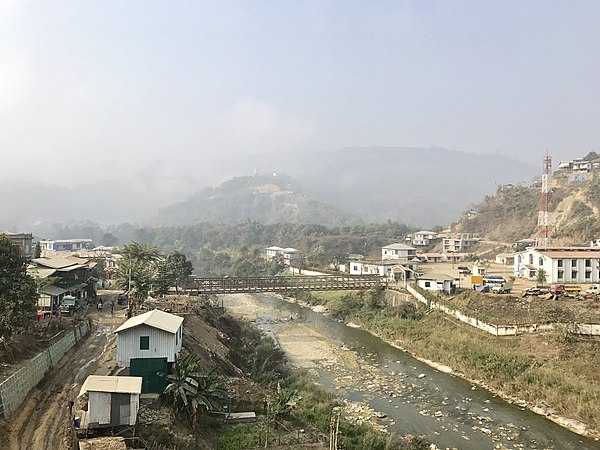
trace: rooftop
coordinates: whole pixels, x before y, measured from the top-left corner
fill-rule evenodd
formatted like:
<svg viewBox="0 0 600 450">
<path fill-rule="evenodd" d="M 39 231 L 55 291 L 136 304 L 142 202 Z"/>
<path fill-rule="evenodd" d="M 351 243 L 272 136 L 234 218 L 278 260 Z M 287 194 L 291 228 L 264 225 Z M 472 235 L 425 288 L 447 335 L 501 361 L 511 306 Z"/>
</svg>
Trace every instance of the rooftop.
<svg viewBox="0 0 600 450">
<path fill-rule="evenodd" d="M 165 331 L 173 334 L 176 333 L 183 321 L 183 318 L 178 316 L 155 309 L 146 313 L 130 318 L 118 328 L 114 331 L 117 333 L 132 328 L 143 325 L 145 325 Z"/>
<path fill-rule="evenodd" d="M 128 393 L 137 394 L 141 394 L 143 377 L 117 376 L 108 376 L 90 375 L 85 381 L 82 386 L 78 396 L 81 396 L 88 392 Z"/>
<path fill-rule="evenodd" d="M 425 280 L 440 281 L 438 282 L 449 281 L 453 281 L 457 278 L 455 277 L 444 274 L 430 273 L 425 275 L 418 277 L 418 279 Z"/>
<path fill-rule="evenodd" d="M 399 243 L 395 243 L 393 244 L 392 244 L 382 247 L 382 249 L 405 250 L 415 250 L 415 248 L 404 244 Z"/>
</svg>

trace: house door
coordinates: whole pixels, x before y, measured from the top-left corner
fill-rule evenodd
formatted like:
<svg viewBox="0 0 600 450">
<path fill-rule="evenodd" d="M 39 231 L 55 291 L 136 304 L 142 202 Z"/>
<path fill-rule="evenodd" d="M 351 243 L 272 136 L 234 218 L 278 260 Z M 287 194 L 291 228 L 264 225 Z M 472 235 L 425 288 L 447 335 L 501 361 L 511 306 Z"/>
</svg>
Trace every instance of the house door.
<svg viewBox="0 0 600 450">
<path fill-rule="evenodd" d="M 111 409 L 110 426 L 129 425 L 130 419 L 130 394 L 126 393 L 111 393 Z"/>
</svg>

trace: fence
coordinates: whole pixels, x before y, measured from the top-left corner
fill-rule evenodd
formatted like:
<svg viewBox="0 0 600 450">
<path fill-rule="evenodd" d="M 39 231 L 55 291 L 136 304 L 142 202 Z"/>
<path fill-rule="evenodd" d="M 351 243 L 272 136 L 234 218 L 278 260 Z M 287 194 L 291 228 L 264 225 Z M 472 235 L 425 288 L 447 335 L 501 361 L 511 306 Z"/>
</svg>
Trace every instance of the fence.
<svg viewBox="0 0 600 450">
<path fill-rule="evenodd" d="M 85 321 L 77 326 L 49 348 L 40 353 L 33 358 L 24 366 L 0 384 L 0 414 L 5 418 L 9 418 L 18 408 L 27 396 L 31 389 L 40 382 L 51 367 L 55 366 L 65 353 L 71 349 L 81 338 L 87 334 L 90 329 L 89 322 Z"/>
<path fill-rule="evenodd" d="M 530 333 L 553 330 L 555 329 L 564 330 L 572 334 L 578 334 L 588 336 L 600 336 L 600 324 L 572 323 L 562 323 L 530 324 L 498 324 L 488 323 L 473 317 L 464 314 L 457 310 L 450 308 L 424 296 L 416 289 L 410 285 L 406 285 L 406 289 L 418 300 L 428 305 L 428 307 L 434 310 L 438 310 L 452 316 L 461 321 L 495 336 L 512 336 L 526 333 Z"/>
</svg>

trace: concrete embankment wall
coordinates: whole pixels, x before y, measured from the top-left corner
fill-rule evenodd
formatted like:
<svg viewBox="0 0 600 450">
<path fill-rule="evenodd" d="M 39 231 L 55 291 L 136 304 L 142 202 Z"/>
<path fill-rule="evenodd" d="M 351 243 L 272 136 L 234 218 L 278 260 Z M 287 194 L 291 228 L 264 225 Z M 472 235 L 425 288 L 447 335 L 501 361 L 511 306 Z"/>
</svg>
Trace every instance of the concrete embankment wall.
<svg viewBox="0 0 600 450">
<path fill-rule="evenodd" d="M 488 323 L 471 316 L 466 315 L 456 310 L 428 299 L 410 285 L 406 285 L 406 289 L 412 296 L 432 309 L 441 311 L 461 321 L 495 336 L 511 336 L 542 331 L 548 331 L 557 329 L 561 330 L 565 330 L 569 333 L 592 336 L 600 336 L 600 324 L 572 323 L 523 324 L 496 324 Z"/>
<path fill-rule="evenodd" d="M 66 335 L 47 349 L 37 355 L 33 358 L 24 366 L 0 384 L 0 413 L 3 417 L 8 418 L 14 413 L 25 399 L 32 388 L 33 388 L 42 380 L 44 376 L 79 340 L 89 332 L 90 328 L 88 321 L 84 321 L 72 330 L 68 331 Z"/>
</svg>

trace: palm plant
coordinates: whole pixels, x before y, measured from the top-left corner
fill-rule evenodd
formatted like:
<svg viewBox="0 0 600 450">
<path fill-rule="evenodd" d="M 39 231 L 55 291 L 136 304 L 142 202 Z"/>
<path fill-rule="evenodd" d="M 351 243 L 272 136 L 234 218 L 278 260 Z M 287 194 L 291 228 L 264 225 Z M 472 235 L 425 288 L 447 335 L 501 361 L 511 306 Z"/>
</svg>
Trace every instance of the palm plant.
<svg viewBox="0 0 600 450">
<path fill-rule="evenodd" d="M 300 399 L 300 397 L 296 391 L 282 388 L 278 382 L 276 391 L 267 397 L 267 402 L 269 414 L 272 418 L 276 426 L 291 410 Z"/>
<path fill-rule="evenodd" d="M 204 412 L 218 410 L 228 395 L 220 377 L 214 370 L 207 373 L 202 371 L 196 357 L 192 355 L 186 355 L 177 360 L 172 374 L 161 374 L 169 383 L 163 392 L 168 402 L 172 405 L 174 414 L 181 419 L 185 420 L 194 425 Z"/>
</svg>

